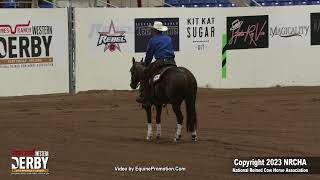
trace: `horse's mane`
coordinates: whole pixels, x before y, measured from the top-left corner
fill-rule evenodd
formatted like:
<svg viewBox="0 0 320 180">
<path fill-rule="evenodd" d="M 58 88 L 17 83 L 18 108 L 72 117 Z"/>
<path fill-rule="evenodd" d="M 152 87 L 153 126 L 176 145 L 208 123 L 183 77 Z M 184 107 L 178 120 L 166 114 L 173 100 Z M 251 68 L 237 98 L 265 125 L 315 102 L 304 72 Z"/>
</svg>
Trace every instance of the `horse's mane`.
<svg viewBox="0 0 320 180">
<path fill-rule="evenodd" d="M 144 62 L 140 61 L 141 62 L 136 62 L 136 66 L 137 66 L 143 70 L 145 69 Z"/>
</svg>

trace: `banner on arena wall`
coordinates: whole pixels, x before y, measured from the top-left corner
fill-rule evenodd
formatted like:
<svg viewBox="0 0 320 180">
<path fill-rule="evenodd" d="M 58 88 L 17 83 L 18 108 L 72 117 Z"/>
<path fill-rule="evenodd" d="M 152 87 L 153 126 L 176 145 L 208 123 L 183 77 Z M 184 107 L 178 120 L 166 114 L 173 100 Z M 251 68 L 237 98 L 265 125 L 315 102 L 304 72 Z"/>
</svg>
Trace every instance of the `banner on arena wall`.
<svg viewBox="0 0 320 180">
<path fill-rule="evenodd" d="M 112 53 L 116 51 L 119 52 L 121 52 L 121 44 L 125 44 L 127 43 L 126 36 L 126 31 L 124 30 L 120 30 L 118 26 L 114 22 L 111 18 L 109 21 L 111 21 L 110 22 L 106 29 L 97 32 L 98 37 L 97 40 L 97 47 L 101 46 L 103 47 L 103 51 L 106 52 Z"/>
<path fill-rule="evenodd" d="M 154 21 L 161 21 L 164 25 L 168 27 L 168 31 L 164 32 L 172 38 L 173 43 L 173 47 L 175 51 L 179 51 L 180 47 L 179 36 L 179 18 L 135 18 L 134 22 L 135 26 L 135 52 L 146 52 L 149 39 L 152 37 L 152 32 L 150 27 L 148 27 L 153 25 Z"/>
<path fill-rule="evenodd" d="M 279 14 L 277 13 L 269 15 L 269 48 L 282 48 L 303 47 L 310 47 L 310 28 L 309 17 L 307 13 L 301 12 L 295 12 L 293 13 L 283 13 Z"/>
<path fill-rule="evenodd" d="M 268 30 L 269 24 L 268 15 L 263 15 L 259 16 L 243 16 L 227 17 L 226 24 L 226 34 L 222 34 L 222 50 L 221 73 L 221 79 L 227 79 L 227 50 L 238 49 L 246 49 L 265 48 L 269 48 L 269 37 Z"/>
<path fill-rule="evenodd" d="M 212 51 L 211 50 L 216 42 L 214 40 L 215 36 L 216 38 L 215 22 L 216 18 L 211 16 L 199 16 L 195 17 L 189 16 L 184 19 L 184 21 L 186 28 L 184 29 L 185 33 L 185 37 L 183 38 L 187 41 L 185 46 L 189 45 L 189 49 L 198 52 L 209 51 L 207 50 Z"/>
<path fill-rule="evenodd" d="M 311 13 L 310 16 L 311 32 L 311 45 L 320 45 L 320 13 Z"/>
<path fill-rule="evenodd" d="M 161 20 L 163 24 L 169 28 L 168 32 L 172 39 L 176 57 L 176 61 L 180 66 L 184 66 L 188 68 L 198 75 L 199 79 L 209 75 L 214 78 L 210 81 L 213 82 L 219 76 L 213 75 L 214 62 L 215 56 L 218 56 L 218 51 L 219 41 L 213 41 L 216 31 L 216 16 L 205 16 L 199 15 L 194 17 L 199 19 L 197 23 L 187 25 L 186 17 L 191 18 L 190 12 L 186 12 L 181 9 L 174 10 L 166 8 L 154 9 L 147 8 L 113 9 L 103 9 L 75 8 L 76 39 L 76 91 L 84 91 L 94 89 L 130 89 L 130 75 L 129 71 L 133 62 L 131 60 L 134 56 L 138 62 L 146 55 L 142 52 L 146 51 L 148 42 L 151 37 L 151 28 L 149 26 L 153 24 L 155 20 Z M 203 44 L 207 45 L 206 51 L 199 51 L 199 54 L 205 53 L 214 55 L 207 58 L 197 58 L 202 61 L 203 68 L 197 69 L 198 62 L 194 61 L 193 52 L 196 46 Z M 203 43 L 189 43 L 193 41 L 207 41 Z M 203 81 L 199 80 L 199 84 L 204 85 Z M 220 23 L 225 23 L 223 19 Z M 193 34 L 194 28 L 196 32 Z M 202 12 L 197 10 L 198 13 Z M 90 16 L 85 15 L 90 14 Z"/>
<path fill-rule="evenodd" d="M 197 78 L 199 87 L 229 88 L 250 87 L 260 87 L 300 85 L 318 85 L 320 80 L 313 78 L 315 70 L 310 71 L 318 65 L 315 54 L 318 54 L 316 47 L 310 48 L 310 38 L 314 39 L 317 34 L 316 24 L 312 25 L 310 21 L 315 18 L 308 15 L 318 11 L 316 6 L 306 7 L 278 7 L 219 9 L 213 11 L 209 8 L 202 9 L 198 8 L 187 9 L 173 8 L 150 8 L 110 9 L 88 9 L 76 8 L 76 38 L 77 52 L 76 71 L 77 91 L 82 91 L 94 89 L 129 89 L 131 60 L 133 56 L 138 60 L 145 56 L 140 52 L 146 52 L 147 43 L 150 38 L 150 29 L 146 27 L 154 22 L 155 17 L 164 18 L 177 23 L 175 27 L 179 29 L 176 34 L 179 44 L 179 51 L 176 51 L 176 62 L 181 66 L 187 67 Z M 290 67 L 291 71 L 284 70 L 284 67 Z M 302 69 L 308 68 L 307 73 Z M 179 19 L 174 21 L 174 17 Z"/>
<path fill-rule="evenodd" d="M 69 87 L 68 32 L 68 21 L 66 9 L 54 9 L 49 11 L 45 11 L 40 9 L 10 10 L 5 9 L 0 11 L 0 16 L 4 17 L 10 14 L 10 17 L 0 19 L 0 71 L 2 82 L 9 82 L 5 87 L 0 89 L 0 96 L 8 96 L 38 94 L 60 93 L 69 91 Z M 43 17 L 50 17 L 50 22 L 48 19 Z"/>
<path fill-rule="evenodd" d="M 126 89 L 130 83 L 130 76 L 129 72 L 131 59 L 134 55 L 134 19 L 123 13 L 119 10 L 104 9 L 98 8 L 87 9 L 81 8 L 76 8 L 75 10 L 76 30 L 76 67 L 76 92 L 94 89 Z M 90 14 L 90 16 L 86 16 L 86 14 Z"/>
<path fill-rule="evenodd" d="M 126 53 L 133 51 L 129 44 L 133 42 L 132 41 L 129 34 L 132 32 L 132 28 L 131 24 L 126 21 L 119 20 L 118 18 L 106 16 L 101 16 L 99 19 L 95 18 L 88 25 L 85 30 L 88 30 L 87 34 L 82 38 L 88 38 L 85 48 L 92 52 L 102 54 L 105 56 Z M 80 24 L 77 25 L 80 26 Z M 80 30 L 77 31 L 80 32 Z"/>
<path fill-rule="evenodd" d="M 15 68 L 24 67 L 47 66 L 53 66 L 53 59 L 51 49 L 52 51 L 51 44 L 53 35 L 54 37 L 52 25 L 44 25 L 46 24 L 38 25 L 34 25 L 30 19 L 25 22 L 18 23 L 12 26 L 8 24 L 0 24 L 0 43 L 1 47 L 0 54 L 0 68 Z"/>
<path fill-rule="evenodd" d="M 268 15 L 264 15 L 260 16 L 243 16 L 231 17 L 227 17 L 227 49 L 242 49 L 263 48 L 267 48 L 269 47 L 268 28 L 269 26 Z"/>
</svg>

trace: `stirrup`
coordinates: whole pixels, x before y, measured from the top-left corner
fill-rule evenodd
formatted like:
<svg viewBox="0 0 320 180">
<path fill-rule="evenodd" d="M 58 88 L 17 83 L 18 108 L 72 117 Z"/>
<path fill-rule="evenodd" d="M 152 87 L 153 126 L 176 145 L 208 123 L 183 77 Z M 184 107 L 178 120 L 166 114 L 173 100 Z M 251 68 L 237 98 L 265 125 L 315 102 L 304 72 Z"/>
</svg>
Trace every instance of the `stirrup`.
<svg viewBox="0 0 320 180">
<path fill-rule="evenodd" d="M 145 98 L 144 98 L 140 96 L 136 98 L 136 102 L 143 104 L 145 104 Z"/>
</svg>

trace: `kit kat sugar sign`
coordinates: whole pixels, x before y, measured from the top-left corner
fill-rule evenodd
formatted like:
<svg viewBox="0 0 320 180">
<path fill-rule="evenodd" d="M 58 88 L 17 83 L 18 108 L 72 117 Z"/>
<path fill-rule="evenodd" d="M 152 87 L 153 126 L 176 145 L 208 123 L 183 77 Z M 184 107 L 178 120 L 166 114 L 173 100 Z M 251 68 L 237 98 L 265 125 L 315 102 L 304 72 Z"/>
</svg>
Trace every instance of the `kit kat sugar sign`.
<svg viewBox="0 0 320 180">
<path fill-rule="evenodd" d="M 53 58 L 51 52 L 51 44 L 53 36 L 53 27 L 45 25 L 33 25 L 31 20 L 26 20 L 26 21 L 15 24 L 16 25 L 2 24 L 0 22 L 0 68 L 5 68 L 36 67 L 53 66 Z"/>
<path fill-rule="evenodd" d="M 269 44 L 268 20 L 268 16 L 267 15 L 264 15 L 260 16 L 249 16 L 231 17 L 227 17 L 227 38 L 228 48 L 226 49 L 240 49 L 263 48 L 268 48 Z"/>
<path fill-rule="evenodd" d="M 186 21 L 187 26 L 186 31 L 186 37 L 189 41 L 190 39 L 190 44 L 192 44 L 194 49 L 198 51 L 202 51 L 210 48 L 208 47 L 212 44 L 213 39 L 215 36 L 215 28 L 214 24 L 215 22 L 215 18 L 213 17 L 195 17 L 193 18 L 187 18 Z"/>
</svg>

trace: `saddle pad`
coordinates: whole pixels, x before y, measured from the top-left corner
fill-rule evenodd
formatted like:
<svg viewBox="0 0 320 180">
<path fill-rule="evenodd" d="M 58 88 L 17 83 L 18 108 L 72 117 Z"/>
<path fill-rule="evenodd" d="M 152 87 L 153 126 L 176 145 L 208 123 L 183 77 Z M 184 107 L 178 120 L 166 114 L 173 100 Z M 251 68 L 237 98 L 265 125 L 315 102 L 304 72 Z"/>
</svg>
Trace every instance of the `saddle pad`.
<svg viewBox="0 0 320 180">
<path fill-rule="evenodd" d="M 169 69 L 177 66 L 167 66 L 163 68 L 162 68 L 159 73 L 153 76 L 152 81 L 153 84 L 159 81 L 164 73 Z"/>
</svg>

